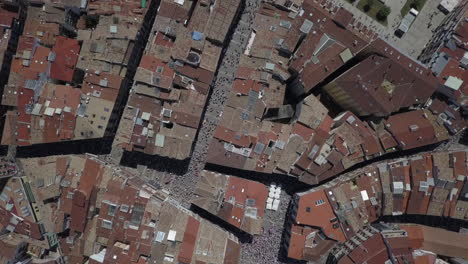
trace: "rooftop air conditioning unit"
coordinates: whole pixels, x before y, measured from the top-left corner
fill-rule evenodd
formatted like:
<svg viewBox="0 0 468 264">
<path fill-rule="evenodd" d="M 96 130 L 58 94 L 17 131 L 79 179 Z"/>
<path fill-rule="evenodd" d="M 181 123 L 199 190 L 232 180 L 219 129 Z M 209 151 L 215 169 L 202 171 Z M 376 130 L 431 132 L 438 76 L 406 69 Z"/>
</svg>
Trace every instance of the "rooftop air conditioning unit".
<svg viewBox="0 0 468 264">
<path fill-rule="evenodd" d="M 393 182 L 393 193 L 396 194 L 403 194 L 404 189 L 403 182 Z"/>
<path fill-rule="evenodd" d="M 425 181 L 420 181 L 419 190 L 421 192 L 427 192 L 429 188 L 429 184 Z"/>
</svg>

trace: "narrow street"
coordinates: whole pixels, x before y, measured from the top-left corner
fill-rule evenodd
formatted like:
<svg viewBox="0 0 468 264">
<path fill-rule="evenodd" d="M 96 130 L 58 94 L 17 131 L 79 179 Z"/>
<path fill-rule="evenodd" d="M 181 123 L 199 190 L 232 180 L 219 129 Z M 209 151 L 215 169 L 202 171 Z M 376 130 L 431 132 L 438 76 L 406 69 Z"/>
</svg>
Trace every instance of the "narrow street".
<svg viewBox="0 0 468 264">
<path fill-rule="evenodd" d="M 281 202 L 278 211 L 266 210 L 265 213 L 263 223 L 263 234 L 259 236 L 254 236 L 252 243 L 246 244 L 247 243 L 242 244 L 241 258 L 240 263 L 247 264 L 267 263 L 276 264 L 283 263 L 279 255 L 282 241 L 282 237 L 284 230 L 284 225 L 287 215 L 287 211 L 291 197 L 283 191 L 281 194 Z"/>
<path fill-rule="evenodd" d="M 226 50 L 217 74 L 212 93 L 208 100 L 208 104 L 189 165 L 187 172 L 183 175 L 170 175 L 173 179 L 169 188 L 173 196 L 183 203 L 188 209 L 193 187 L 196 185 L 198 176 L 205 166 L 207 153 L 209 145 L 219 121 L 230 90 L 232 86 L 239 63 L 240 57 L 246 45 L 251 32 L 255 14 L 261 1 L 259 0 L 247 0 L 239 21 L 236 27 L 231 40 Z"/>
</svg>

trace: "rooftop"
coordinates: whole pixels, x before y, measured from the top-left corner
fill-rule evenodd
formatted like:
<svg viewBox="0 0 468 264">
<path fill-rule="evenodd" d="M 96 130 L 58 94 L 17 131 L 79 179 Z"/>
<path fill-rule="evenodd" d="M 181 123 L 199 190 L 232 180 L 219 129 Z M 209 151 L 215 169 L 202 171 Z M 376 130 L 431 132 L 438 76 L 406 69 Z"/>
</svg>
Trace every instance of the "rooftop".
<svg viewBox="0 0 468 264">
<path fill-rule="evenodd" d="M 194 192 L 193 204 L 217 216 L 232 225 L 251 234 L 261 235 L 262 231 L 262 225 L 263 217 L 268 195 L 268 190 L 266 186 L 258 182 L 212 172 L 204 170 L 201 175 Z"/>
<path fill-rule="evenodd" d="M 434 55 L 434 58 L 431 66 L 433 73 L 438 79 L 439 87 L 439 91 L 448 97 L 457 104 L 464 106 L 466 105 L 466 97 L 468 93 L 468 80 L 466 71 L 468 66 L 468 56 L 466 40 L 468 39 L 468 23 L 466 22 L 467 14 L 461 18 L 459 23 L 452 33 L 448 35 L 446 39 L 444 39 L 444 43 Z"/>
<path fill-rule="evenodd" d="M 291 226 L 292 233 L 289 244 L 299 248 L 304 247 L 305 240 L 300 240 L 300 234 L 304 232 L 297 228 L 303 228 L 307 227 L 321 230 L 326 237 L 342 242 L 352 240 L 354 236 L 361 237 L 360 231 L 368 225 L 376 221 L 380 216 L 387 215 L 415 214 L 422 215 L 435 215 L 460 219 L 466 219 L 465 210 L 467 204 L 464 191 L 460 191 L 465 184 L 468 170 L 468 166 L 465 161 L 467 152 L 457 152 L 436 152 L 419 154 L 414 156 L 372 164 L 357 171 L 347 173 L 323 185 L 297 195 L 292 211 L 297 213 L 291 214 L 293 222 Z M 291 258 L 304 259 L 300 252 L 290 252 Z M 350 257 L 354 262 L 361 263 L 355 260 Z"/>
<path fill-rule="evenodd" d="M 9 45 L 9 41 L 13 33 L 12 30 L 12 26 L 15 20 L 18 18 L 19 14 L 16 12 L 5 9 L 3 6 L 0 6 L 0 65 L 4 65 L 3 64 L 4 57 Z"/>
<path fill-rule="evenodd" d="M 190 157 L 195 136 L 200 124 L 201 115 L 218 65 L 224 43 L 224 39 L 238 9 L 240 1 L 216 1 L 212 7 L 205 2 L 182 1 L 180 4 L 172 1 L 162 1 L 157 17 L 153 26 L 154 30 L 146 47 L 144 55 L 137 70 L 134 83 L 113 145 L 129 151 L 138 151 L 146 154 L 166 157 L 182 160 Z"/>
<path fill-rule="evenodd" d="M 320 228 L 327 237 L 334 240 L 342 242 L 346 240 L 345 236 L 338 223 L 339 222 L 337 216 L 336 216 L 324 190 L 318 190 L 298 194 L 299 198 L 298 211 L 295 220 L 297 224 L 319 228 Z M 320 215 L 320 218 L 315 216 Z"/>
<path fill-rule="evenodd" d="M 237 263 L 240 255 L 240 246 L 235 236 L 182 207 L 170 197 L 167 191 L 153 188 L 132 172 L 124 168 L 107 164 L 93 155 L 69 155 L 23 159 L 19 160 L 25 170 L 23 180 L 10 179 L 0 197 L 0 227 L 5 227 L 12 232 L 28 236 L 35 242 L 43 236 L 48 238 L 42 245 L 45 250 L 60 244 L 62 255 L 78 261 L 90 257 L 90 263 L 105 263 L 116 260 L 140 264 L 158 262 L 174 258 L 183 263 L 199 262 L 208 263 Z M 7 205 L 1 204 L 3 200 L 19 204 Z M 57 237 L 62 231 L 67 231 L 67 236 Z M 29 209 L 29 203 L 33 203 L 34 207 Z M 26 210 L 20 203 L 26 203 Z M 27 209 L 32 211 L 26 216 Z"/>
<path fill-rule="evenodd" d="M 7 125 L 3 131 L 2 143 L 23 146 L 45 143 L 104 137 L 123 78 L 129 57 L 133 47 L 130 41 L 134 39 L 141 24 L 145 9 L 138 6 L 142 3 L 136 1 L 130 2 L 111 1 L 115 3 L 112 15 L 98 12 L 99 20 L 93 29 L 90 25 L 80 21 L 90 19 L 70 11 L 66 16 L 61 3 L 42 3 L 28 6 L 28 13 L 23 34 L 20 38 L 16 55 L 13 60 L 8 84 L 4 90 L 2 104 L 17 108 L 8 112 L 6 119 Z M 104 11 L 107 2 L 97 1 L 88 5 L 87 10 L 92 14 L 95 6 L 100 6 Z M 118 23 L 127 25 L 114 33 L 108 31 Z M 66 30 L 77 32 L 77 38 L 64 37 Z M 76 25 L 70 21 L 77 19 Z M 63 30 L 59 31 L 60 26 Z"/>
<path fill-rule="evenodd" d="M 419 225 L 407 224 L 400 224 L 401 228 L 408 232 L 408 236 L 414 246 L 419 244 L 422 249 L 433 252 L 438 255 L 448 256 L 462 258 L 467 258 L 466 250 L 463 243 L 457 243 L 457 241 L 462 241 L 466 238 L 466 234 L 459 233 L 438 228 L 431 227 Z"/>
<path fill-rule="evenodd" d="M 430 72 L 419 63 L 409 58 L 394 47 L 379 38 L 368 38 L 345 25 L 350 18 L 346 12 L 339 9 L 326 12 L 318 5 L 308 1 L 303 7 L 305 11 L 298 14 L 286 11 L 268 3 L 262 4 L 254 22 L 254 30 L 241 57 L 236 76 L 208 152 L 208 163 L 258 172 L 283 174 L 297 178 L 305 183 L 316 184 L 336 175 L 358 163 L 396 150 L 407 149 L 439 142 L 448 139 L 447 129 L 437 121 L 438 117 L 430 112 L 425 112 L 427 121 L 416 119 L 417 111 L 411 111 L 406 115 L 415 117 L 408 122 L 423 122 L 433 134 L 424 140 L 418 139 L 423 127 L 403 144 L 401 144 L 402 131 L 393 131 L 382 124 L 366 123 L 357 117 L 362 114 L 358 108 L 338 114 L 330 112 L 315 94 L 300 97 L 314 85 L 304 86 L 302 78 L 313 78 L 320 76 L 311 72 L 304 72 L 298 67 L 304 67 L 304 71 L 312 69 L 311 65 L 324 66 L 318 59 L 323 54 L 323 60 L 340 61 L 340 65 L 328 71 L 324 78 L 346 63 L 342 61 L 358 54 L 362 61 L 347 71 L 363 71 L 368 68 L 384 67 L 389 80 L 385 80 L 376 72 L 362 73 L 363 85 L 376 78 L 375 88 L 388 83 L 388 92 L 381 88 L 375 95 L 375 100 L 370 99 L 358 105 L 371 104 L 387 115 L 401 108 L 425 102 L 436 87 L 432 83 L 429 89 L 423 89 L 432 77 L 424 78 Z M 334 82 L 349 84 L 345 79 L 355 75 L 345 73 Z M 390 91 L 393 103 L 383 106 L 379 103 L 385 101 Z M 297 70 L 299 78 L 292 78 L 288 68 Z M 386 121 L 395 122 L 403 115 L 395 114 Z M 332 59 L 333 55 L 325 53 L 336 48 L 336 60 Z M 361 92 L 352 93 L 361 99 L 366 97 Z M 284 46 L 287 37 L 294 45 Z M 369 51 L 382 55 L 367 56 Z M 294 103 L 296 96 L 304 100 Z M 297 47 L 296 51 L 287 49 L 292 46 Z M 349 17 L 340 19 L 337 14 Z M 303 53 L 310 54 L 298 56 Z"/>
<path fill-rule="evenodd" d="M 429 119 L 428 110 L 416 110 L 400 114 L 390 116 L 385 122 L 386 129 L 393 135 L 402 149 L 409 149 L 439 142 L 446 139 L 448 137 L 447 132 L 443 134 L 438 134 L 435 128 L 435 124 Z"/>
<path fill-rule="evenodd" d="M 432 94 L 436 88 L 436 81 L 427 69 L 406 57 L 379 39 L 370 44 L 369 49 L 376 50 L 383 56 L 377 55 L 371 55 L 360 62 L 345 72 L 325 87 L 325 91 L 330 94 L 333 98 L 337 98 L 341 95 L 346 96 L 347 99 L 334 99 L 338 104 L 343 106 L 345 109 L 354 111 L 358 115 L 365 115 L 387 116 L 403 108 L 424 103 Z M 344 106 L 347 102 L 352 107 Z M 389 53 L 396 53 L 388 57 Z M 407 66 L 403 60 L 407 61 Z"/>
</svg>

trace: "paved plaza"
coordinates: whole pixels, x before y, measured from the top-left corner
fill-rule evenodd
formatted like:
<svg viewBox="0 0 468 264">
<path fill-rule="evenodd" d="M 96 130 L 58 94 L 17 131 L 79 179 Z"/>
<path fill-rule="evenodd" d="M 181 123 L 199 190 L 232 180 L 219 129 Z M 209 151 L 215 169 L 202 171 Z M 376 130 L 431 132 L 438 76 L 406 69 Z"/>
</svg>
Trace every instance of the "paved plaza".
<svg viewBox="0 0 468 264">
<path fill-rule="evenodd" d="M 446 16 L 443 13 L 439 11 L 437 7 L 441 0 L 428 0 L 407 33 L 403 37 L 399 38 L 394 34 L 402 19 L 400 12 L 402 8 L 405 4 L 407 0 L 386 0 L 386 5 L 391 8 L 391 13 L 388 17 L 388 25 L 385 26 L 370 17 L 356 7 L 360 0 L 357 0 L 352 4 L 345 0 L 330 0 L 330 2 L 338 6 L 343 6 L 353 14 L 355 18 L 365 26 L 374 30 L 378 35 L 387 40 L 412 57 L 416 59 L 423 49 L 428 41 L 432 38 L 433 32 Z"/>
</svg>

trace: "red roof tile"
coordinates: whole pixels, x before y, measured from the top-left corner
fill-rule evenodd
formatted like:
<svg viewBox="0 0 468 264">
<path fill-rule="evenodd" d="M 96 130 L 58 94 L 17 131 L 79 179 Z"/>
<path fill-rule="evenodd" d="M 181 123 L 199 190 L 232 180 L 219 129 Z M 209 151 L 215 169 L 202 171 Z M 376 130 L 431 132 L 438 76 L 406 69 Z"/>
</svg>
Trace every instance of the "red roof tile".
<svg viewBox="0 0 468 264">
<path fill-rule="evenodd" d="M 233 87 L 233 91 L 235 91 L 237 93 L 244 95 L 248 95 L 250 91 L 253 87 L 256 82 L 253 80 L 247 79 L 249 80 L 244 80 L 236 79 L 234 82 Z"/>
<path fill-rule="evenodd" d="M 291 67 L 299 71 L 301 69 L 300 77 L 305 86 L 306 92 L 322 81 L 329 75 L 344 64 L 339 54 L 348 47 L 354 55 L 368 44 L 362 39 L 348 30 L 339 26 L 329 18 L 330 14 L 325 14 L 314 2 L 304 2 L 303 7 L 306 14 L 310 13 L 314 13 L 314 24 L 315 34 L 308 34 L 296 53 L 299 55 L 297 59 L 293 60 Z M 334 43 L 324 49 L 315 56 L 319 61 L 319 63 L 312 63 L 311 60 L 320 42 L 321 38 L 326 35 L 335 41 Z M 344 18 L 343 22 L 346 23 L 348 16 L 343 16 L 335 19 L 340 20 Z M 319 21 L 317 25 L 316 21 Z"/>
<path fill-rule="evenodd" d="M 299 123 L 294 123 L 293 127 L 292 128 L 292 133 L 295 134 L 296 134 L 302 137 L 304 141 L 309 141 L 314 134 L 315 134 L 313 129 L 307 127 Z"/>
<path fill-rule="evenodd" d="M 424 102 L 436 90 L 435 82 L 428 81 L 432 75 L 422 66 L 413 61 L 407 62 L 412 67 L 405 66 L 398 62 L 401 60 L 407 60 L 403 54 L 395 55 L 398 59 L 385 57 L 390 48 L 386 47 L 382 50 L 387 50 L 383 56 L 377 55 L 372 55 L 350 69 L 334 80 L 334 85 L 349 98 L 346 102 L 359 105 L 359 115 L 370 115 L 385 116 L 397 111 L 401 108 L 410 106 Z"/>
<path fill-rule="evenodd" d="M 410 239 L 411 243 L 411 247 L 416 249 L 421 248 L 424 240 L 424 235 L 421 226 L 408 224 L 409 225 L 400 225 L 400 227 L 408 233 L 408 238 Z"/>
<path fill-rule="evenodd" d="M 235 264 L 239 263 L 240 254 L 241 250 L 240 245 L 237 243 L 236 243 L 230 239 L 227 239 L 227 241 L 225 253 L 225 258 L 223 264 Z"/>
<path fill-rule="evenodd" d="M 78 190 L 82 191 L 87 198 L 88 199 L 90 198 L 91 192 L 95 185 L 101 181 L 103 173 L 103 169 L 100 163 L 94 160 L 90 159 L 86 159 L 85 164 L 79 183 Z"/>
<path fill-rule="evenodd" d="M 30 138 L 31 140 L 30 134 L 30 130 L 27 124 L 19 123 L 17 125 L 17 134 L 18 132 L 17 138 L 19 142 L 17 143 L 20 145 L 26 145 L 30 144 Z"/>
<path fill-rule="evenodd" d="M 346 28 L 349 25 L 353 18 L 353 14 L 344 8 L 342 6 L 337 12 L 333 20 L 335 21 L 342 26 Z"/>
<path fill-rule="evenodd" d="M 325 193 L 324 190 L 316 190 L 318 191 L 309 192 L 304 194 L 300 197 L 297 216 L 296 217 L 296 223 L 309 226 L 321 228 L 328 237 L 338 241 L 344 242 L 346 240 L 343 232 L 340 226 L 336 227 L 338 228 L 333 227 L 333 223 L 329 220 L 335 219 L 336 217 Z M 316 217 L 319 215 L 321 217 Z"/>
<path fill-rule="evenodd" d="M 254 142 L 255 138 L 243 134 L 239 134 L 236 132 L 222 126 L 218 126 L 216 130 L 215 131 L 214 137 L 223 141 L 231 143 L 237 146 L 244 147 L 250 147 L 250 145 Z"/>
<path fill-rule="evenodd" d="M 79 191 L 75 191 L 73 197 L 73 199 L 71 211 L 71 218 L 70 229 L 73 231 L 84 232 L 84 231 L 86 224 L 87 214 L 89 202 L 86 196 L 83 192 Z"/>
<path fill-rule="evenodd" d="M 199 68 L 194 68 L 190 66 L 186 65 L 186 66 L 176 68 L 176 71 L 181 74 L 188 77 L 206 84 L 211 84 L 212 81 L 214 77 L 214 73 L 205 69 Z"/>
<path fill-rule="evenodd" d="M 189 14 L 188 10 L 184 8 L 179 4 L 175 2 L 163 1 L 162 1 L 160 5 L 160 7 L 158 13 L 159 16 L 167 17 L 177 21 L 180 22 L 184 23 L 188 18 L 188 14 Z"/>
<path fill-rule="evenodd" d="M 303 258 L 303 252 L 305 245 L 305 240 L 306 240 L 305 236 L 301 233 L 291 232 L 291 235 L 289 243 L 288 252 L 288 258 L 290 258 L 298 260 L 302 260 Z"/>
<path fill-rule="evenodd" d="M 385 121 L 386 127 L 389 130 L 399 143 L 402 149 L 409 149 L 431 144 L 438 142 L 438 140 L 436 137 L 434 128 L 431 122 L 427 119 L 426 115 L 423 110 L 417 110 L 408 112 L 394 115 L 391 116 Z"/>
<path fill-rule="evenodd" d="M 466 161 L 466 152 L 455 152 L 453 153 L 454 161 L 454 168 L 453 172 L 454 174 L 454 178 L 457 179 L 459 175 L 468 176 L 468 167 Z"/>
<path fill-rule="evenodd" d="M 364 262 L 373 263 L 384 263 L 389 257 L 386 250 L 387 250 L 381 235 L 379 233 L 374 235 L 362 243 L 360 247 L 355 248 L 352 252 L 348 254 L 351 259 L 356 263 L 366 263 Z"/>
<path fill-rule="evenodd" d="M 34 54 L 31 60 L 29 68 L 36 72 L 40 73 L 45 72 L 48 68 L 49 62 L 47 59 L 51 51 L 50 49 L 42 46 L 38 46 L 35 50 Z"/>
<path fill-rule="evenodd" d="M 32 48 L 34 44 L 35 39 L 31 37 L 24 36 L 20 36 L 19 39 L 18 44 L 17 53 L 19 53 L 25 50 L 32 50 Z"/>
<path fill-rule="evenodd" d="M 17 110 L 19 114 L 18 118 L 18 122 L 31 123 L 31 116 L 28 114 L 26 114 L 26 106 L 32 103 L 34 95 L 34 91 L 30 89 L 26 89 L 22 87 L 18 88 L 18 108 Z"/>
<path fill-rule="evenodd" d="M 66 38 L 67 37 L 57 36 L 55 44 L 52 51 L 55 53 L 55 60 L 51 63 L 50 76 L 52 78 L 60 80 L 67 82 L 71 82 L 73 79 L 74 71 L 76 63 L 77 63 L 80 50 L 80 46 L 77 40 Z"/>
<path fill-rule="evenodd" d="M 345 255 L 345 256 L 339 259 L 338 264 L 354 264 L 354 263 L 350 258 L 349 256 Z"/>
<path fill-rule="evenodd" d="M 89 93 L 94 95 L 104 100 L 114 102 L 117 98 L 118 94 L 123 78 L 117 75 L 109 74 L 110 73 L 101 72 L 98 74 L 92 71 L 88 71 L 85 76 L 81 90 L 83 94 Z"/>
<path fill-rule="evenodd" d="M 153 72 L 157 72 L 159 66 L 160 72 L 163 76 L 166 76 L 172 78 L 174 77 L 174 70 L 169 67 L 168 64 L 157 58 L 153 56 L 149 55 L 143 55 L 139 67 L 149 70 Z"/>
<path fill-rule="evenodd" d="M 189 264 L 191 263 L 194 249 L 199 227 L 200 226 L 200 222 L 194 218 L 190 216 L 187 222 L 187 223 L 184 234 L 178 257 L 178 260 L 180 263 Z"/>
<path fill-rule="evenodd" d="M 0 30 L 3 30 L 3 28 L 11 28 L 13 21 L 19 17 L 19 13 L 10 11 L 5 9 L 2 7 L 0 7 Z M 1 35 L 3 36 L 3 34 L 0 34 Z"/>
<path fill-rule="evenodd" d="M 255 71 L 254 69 L 246 67 L 242 67 L 240 66 L 237 71 L 236 76 L 236 78 L 243 79 L 252 79 L 252 75 Z"/>
<path fill-rule="evenodd" d="M 225 201 L 230 201 L 232 196 L 235 202 L 231 211 L 231 214 L 226 216 L 228 222 L 235 226 L 240 227 L 244 218 L 244 210 L 246 206 L 246 199 L 255 199 L 255 204 L 253 207 L 257 208 L 257 216 L 262 218 L 264 213 L 268 192 L 267 187 L 261 183 L 244 179 L 238 177 L 230 176 L 224 197 Z M 242 208 L 235 205 L 237 204 L 242 205 Z M 231 217 L 235 216 L 237 219 Z"/>
</svg>

